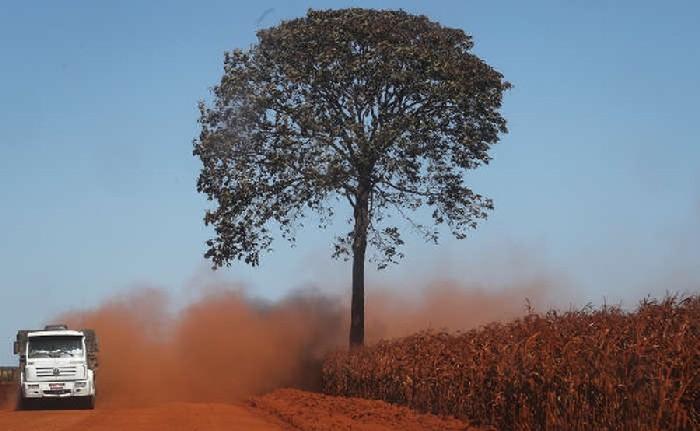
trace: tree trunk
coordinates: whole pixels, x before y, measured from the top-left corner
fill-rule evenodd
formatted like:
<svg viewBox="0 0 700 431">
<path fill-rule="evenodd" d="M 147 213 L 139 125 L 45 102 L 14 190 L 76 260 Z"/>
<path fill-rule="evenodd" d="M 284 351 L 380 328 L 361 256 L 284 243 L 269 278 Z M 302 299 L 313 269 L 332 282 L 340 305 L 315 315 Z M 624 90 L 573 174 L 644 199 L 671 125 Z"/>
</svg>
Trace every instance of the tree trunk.
<svg viewBox="0 0 700 431">
<path fill-rule="evenodd" d="M 369 191 L 367 187 L 359 187 L 356 197 L 356 204 L 354 210 L 354 222 L 352 285 L 351 316 L 350 336 L 349 339 L 351 348 L 361 347 L 364 343 L 364 277 L 365 255 L 367 244 L 367 232 L 369 224 Z"/>
</svg>

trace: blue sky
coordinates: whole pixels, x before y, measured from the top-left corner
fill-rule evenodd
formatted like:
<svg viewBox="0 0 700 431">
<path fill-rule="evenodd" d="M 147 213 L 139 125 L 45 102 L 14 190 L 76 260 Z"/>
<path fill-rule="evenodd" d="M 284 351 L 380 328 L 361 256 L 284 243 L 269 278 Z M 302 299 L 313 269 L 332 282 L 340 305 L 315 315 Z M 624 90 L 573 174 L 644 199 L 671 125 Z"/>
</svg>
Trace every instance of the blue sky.
<svg viewBox="0 0 700 431">
<path fill-rule="evenodd" d="M 404 264 L 383 272 L 369 271 L 369 281 L 401 285 L 405 280 L 428 279 L 435 274 L 489 285 L 541 273 L 561 281 L 561 297 L 572 302 L 615 300 L 633 302 L 647 294 L 660 295 L 668 289 L 698 290 L 700 247 L 700 108 L 700 7 L 697 2 L 571 1 L 253 2 L 18 2 L 0 1 L 0 298 L 0 339 L 9 342 L 18 326 L 35 326 L 65 309 L 88 307 L 137 285 L 156 285 L 180 294 L 210 276 L 202 256 L 208 232 L 201 220 L 206 202 L 193 188 L 200 164 L 190 153 L 197 130 L 197 103 L 220 78 L 224 51 L 253 44 L 256 30 L 305 13 L 308 8 L 364 7 L 403 8 L 473 34 L 476 53 L 499 70 L 516 86 L 506 96 L 504 111 L 511 131 L 493 151 L 493 164 L 469 175 L 475 190 L 495 199 L 496 211 L 467 241 L 446 240 L 434 248 L 409 235 Z M 258 295 L 274 298 L 291 289 L 310 284 L 348 287 L 350 265 L 330 261 L 330 233 L 303 230 L 294 250 L 281 241 L 258 269 L 235 265 L 217 276 L 244 282 Z M 0 363 L 13 360 L 0 347 Z"/>
</svg>

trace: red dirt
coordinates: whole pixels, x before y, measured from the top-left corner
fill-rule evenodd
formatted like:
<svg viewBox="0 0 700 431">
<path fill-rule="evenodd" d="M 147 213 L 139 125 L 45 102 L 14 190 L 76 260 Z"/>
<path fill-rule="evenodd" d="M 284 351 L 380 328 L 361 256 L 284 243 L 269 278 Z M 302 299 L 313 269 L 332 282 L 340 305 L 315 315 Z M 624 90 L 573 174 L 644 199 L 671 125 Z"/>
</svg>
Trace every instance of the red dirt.
<svg viewBox="0 0 700 431">
<path fill-rule="evenodd" d="M 351 398 L 336 397 L 290 389 L 281 389 L 263 396 L 252 399 L 251 403 L 255 408 L 263 410 L 300 430 L 317 431 L 345 430 L 372 431 L 404 430 L 409 431 L 433 430 L 438 431 L 479 431 L 464 422 L 453 418 L 443 418 L 428 414 L 421 414 L 404 407 L 395 406 L 382 401 Z"/>
<path fill-rule="evenodd" d="M 128 430 L 132 431 L 239 430 L 262 431 L 282 430 L 321 431 L 349 430 L 364 431 L 387 431 L 391 430 L 414 431 L 424 430 L 465 431 L 479 431 L 460 420 L 417 413 L 404 407 L 395 406 L 381 401 L 334 397 L 292 389 L 280 389 L 269 394 L 252 399 L 248 405 L 219 403 L 163 403 L 147 407 L 129 408 L 98 407 L 94 410 L 47 410 L 15 411 L 7 406 L 0 410 L 0 431 L 19 431 L 39 429 L 45 431 L 65 431 L 79 429 L 98 431 Z"/>
<path fill-rule="evenodd" d="M 276 420 L 256 413 L 243 405 L 211 403 L 169 403 L 143 408 L 98 408 L 92 411 L 68 410 L 0 411 L 0 429 L 4 431 L 22 431 L 31 430 L 54 431 L 64 431 L 81 429 L 93 431 L 107 431 L 118 430 L 143 431 L 228 430 L 274 431 L 289 429 Z"/>
<path fill-rule="evenodd" d="M 291 430 L 327 431 L 344 430 L 371 431 L 408 430 L 478 431 L 461 421 L 418 413 L 380 401 L 335 397 L 289 389 L 284 389 L 253 399 L 248 405 L 220 403 L 162 403 L 147 407 L 131 408 L 99 407 L 95 410 L 49 410 L 15 411 L 8 407 L 0 410 L 0 431 L 20 431 L 38 429 L 45 431 L 65 431 L 79 429 L 94 431 L 128 430 L 133 431 L 237 430 L 256 431 Z"/>
</svg>

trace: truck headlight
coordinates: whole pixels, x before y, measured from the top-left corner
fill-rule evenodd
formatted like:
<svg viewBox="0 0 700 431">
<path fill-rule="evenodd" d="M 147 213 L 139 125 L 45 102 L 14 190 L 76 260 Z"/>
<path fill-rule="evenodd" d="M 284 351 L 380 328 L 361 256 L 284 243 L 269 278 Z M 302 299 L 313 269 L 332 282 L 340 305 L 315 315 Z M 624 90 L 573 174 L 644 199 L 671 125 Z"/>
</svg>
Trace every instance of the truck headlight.
<svg viewBox="0 0 700 431">
<path fill-rule="evenodd" d="M 75 382 L 74 385 L 75 388 L 83 388 L 87 386 L 87 382 L 85 381 L 77 381 L 79 382 Z"/>
</svg>

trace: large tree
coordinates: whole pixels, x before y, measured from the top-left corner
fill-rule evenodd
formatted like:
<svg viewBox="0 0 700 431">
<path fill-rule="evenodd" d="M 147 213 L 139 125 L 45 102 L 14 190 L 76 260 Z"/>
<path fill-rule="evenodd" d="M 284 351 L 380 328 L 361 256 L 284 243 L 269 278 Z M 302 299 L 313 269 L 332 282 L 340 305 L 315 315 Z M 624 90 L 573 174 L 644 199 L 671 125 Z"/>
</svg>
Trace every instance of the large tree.
<svg viewBox="0 0 700 431">
<path fill-rule="evenodd" d="M 473 41 L 462 29 L 446 28 L 424 16 L 415 16 L 402 11 L 355 9 L 309 11 L 305 17 L 283 22 L 275 27 L 257 32 L 258 42 L 245 50 L 236 49 L 225 54 L 223 78 L 213 89 L 213 102 L 200 104 L 201 135 L 194 141 L 194 153 L 204 164 L 196 187 L 219 205 L 205 213 L 205 224 L 214 225 L 216 236 L 208 241 L 206 255 L 217 268 L 238 259 L 257 266 L 261 253 L 270 251 L 275 226 L 280 227 L 282 236 L 292 241 L 303 217 L 315 213 L 324 228 L 333 217 L 337 202 L 346 202 L 352 209 L 351 230 L 334 242 L 334 257 L 353 258 L 350 346 L 364 344 L 364 270 L 368 245 L 376 252 L 369 258 L 382 268 L 402 257 L 399 247 L 404 243 L 394 220 L 404 218 L 429 241 L 437 242 L 441 224 L 460 240 L 493 208 L 492 201 L 472 191 L 465 183 L 464 173 L 490 161 L 489 150 L 506 130 L 506 122 L 499 112 L 504 91 L 510 87 L 501 74 L 471 52 Z M 432 221 L 421 225 L 418 211 L 421 207 L 429 207 Z"/>
</svg>

